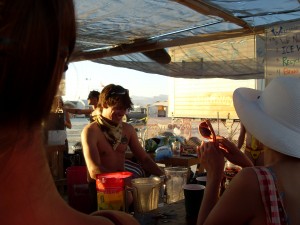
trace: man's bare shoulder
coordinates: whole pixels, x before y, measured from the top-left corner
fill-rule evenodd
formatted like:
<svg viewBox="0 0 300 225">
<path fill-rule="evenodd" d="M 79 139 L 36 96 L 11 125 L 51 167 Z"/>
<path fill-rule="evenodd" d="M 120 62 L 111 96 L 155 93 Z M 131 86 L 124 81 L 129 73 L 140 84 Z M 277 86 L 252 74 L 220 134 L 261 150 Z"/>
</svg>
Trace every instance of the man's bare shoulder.
<svg viewBox="0 0 300 225">
<path fill-rule="evenodd" d="M 134 127 L 132 125 L 125 122 L 122 122 L 123 128 L 123 129 L 125 132 L 130 134 L 135 131 Z"/>
<path fill-rule="evenodd" d="M 83 128 L 82 132 L 83 134 L 86 133 L 92 133 L 90 132 L 95 133 L 102 133 L 102 131 L 96 121 L 93 122 L 88 124 Z"/>
</svg>

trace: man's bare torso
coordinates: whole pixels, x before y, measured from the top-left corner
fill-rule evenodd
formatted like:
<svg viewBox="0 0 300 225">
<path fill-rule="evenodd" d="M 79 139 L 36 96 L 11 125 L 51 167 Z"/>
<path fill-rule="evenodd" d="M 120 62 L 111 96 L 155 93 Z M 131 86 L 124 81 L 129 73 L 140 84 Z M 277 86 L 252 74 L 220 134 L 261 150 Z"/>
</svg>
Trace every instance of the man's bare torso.
<svg viewBox="0 0 300 225">
<path fill-rule="evenodd" d="M 103 132 L 97 123 L 98 122 L 94 122 L 89 125 L 88 129 L 90 129 L 93 136 L 92 137 L 96 142 L 97 149 L 94 148 L 90 150 L 93 151 L 97 151 L 97 155 L 98 153 L 100 157 L 100 168 L 101 172 L 111 172 L 124 171 L 125 153 L 128 147 L 128 143 L 130 139 L 130 132 L 126 131 L 128 129 L 125 129 L 126 123 L 123 128 L 122 141 L 118 146 L 115 151 L 112 146 L 108 141 L 105 136 Z M 89 176 L 88 180 L 92 179 Z"/>
</svg>

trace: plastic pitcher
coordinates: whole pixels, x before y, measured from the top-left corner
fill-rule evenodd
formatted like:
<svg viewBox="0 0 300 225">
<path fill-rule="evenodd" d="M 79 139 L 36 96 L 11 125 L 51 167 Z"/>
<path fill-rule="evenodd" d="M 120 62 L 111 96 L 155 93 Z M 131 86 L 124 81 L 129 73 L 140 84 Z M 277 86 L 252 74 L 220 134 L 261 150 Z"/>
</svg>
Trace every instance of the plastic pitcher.
<svg viewBox="0 0 300 225">
<path fill-rule="evenodd" d="M 98 206 L 98 210 L 116 210 L 125 211 L 125 187 L 126 179 L 129 179 L 132 175 L 132 173 L 128 172 L 116 172 L 114 173 L 109 173 L 97 174 L 96 177 L 97 200 Z"/>
<path fill-rule="evenodd" d="M 150 177 L 148 178 L 138 178 L 134 179 L 131 181 L 132 185 L 133 196 L 134 208 L 135 213 L 142 213 L 150 211 L 156 209 L 158 206 L 159 197 L 160 193 L 160 189 L 162 181 L 159 177 Z"/>
<path fill-rule="evenodd" d="M 167 167 L 163 170 L 165 170 L 166 179 L 166 183 L 167 203 L 172 203 L 184 199 L 184 195 L 183 186 L 187 183 L 188 169 L 189 168 L 183 167 Z"/>
</svg>

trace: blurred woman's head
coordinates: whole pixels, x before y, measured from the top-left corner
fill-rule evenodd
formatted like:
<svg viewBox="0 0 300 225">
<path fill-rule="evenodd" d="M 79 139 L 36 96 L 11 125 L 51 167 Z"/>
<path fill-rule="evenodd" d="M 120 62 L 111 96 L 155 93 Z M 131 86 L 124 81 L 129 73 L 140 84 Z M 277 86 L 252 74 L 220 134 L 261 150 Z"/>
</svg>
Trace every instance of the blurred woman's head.
<svg viewBox="0 0 300 225">
<path fill-rule="evenodd" d="M 0 110 L 0 123 L 2 128 L 13 126 L 25 129 L 40 124 L 48 115 L 61 78 L 70 56 L 74 48 L 76 32 L 74 8 L 72 0 L 15 0 L 13 1 L 2 1 L 0 8 L 1 17 L 0 22 L 0 101 L 5 106 L 5 110 Z M 11 105 L 11 98 L 17 103 Z"/>
</svg>

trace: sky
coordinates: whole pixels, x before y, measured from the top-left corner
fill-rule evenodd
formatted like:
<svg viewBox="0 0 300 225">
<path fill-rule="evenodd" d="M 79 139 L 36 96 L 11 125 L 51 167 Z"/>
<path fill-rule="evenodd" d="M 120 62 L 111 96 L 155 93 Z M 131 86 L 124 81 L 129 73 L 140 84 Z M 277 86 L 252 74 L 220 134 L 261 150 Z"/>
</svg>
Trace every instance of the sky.
<svg viewBox="0 0 300 225">
<path fill-rule="evenodd" d="M 123 86 L 125 88 L 129 89 L 130 96 L 134 96 L 151 97 L 161 95 L 168 95 L 169 81 L 170 78 L 165 76 L 154 74 L 149 74 L 134 70 L 129 69 L 110 66 L 92 62 L 90 61 L 82 61 L 69 64 L 68 69 L 65 75 L 66 86 L 65 95 L 64 99 L 69 100 L 87 99 L 88 93 L 92 90 L 96 90 L 101 91 L 104 86 L 112 83 Z"/>
</svg>

